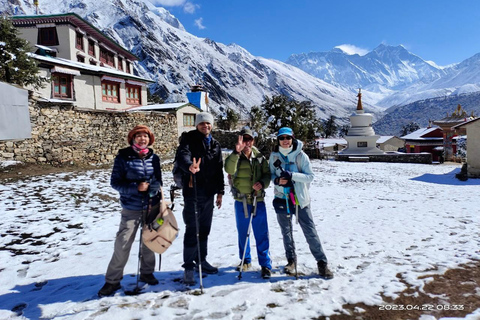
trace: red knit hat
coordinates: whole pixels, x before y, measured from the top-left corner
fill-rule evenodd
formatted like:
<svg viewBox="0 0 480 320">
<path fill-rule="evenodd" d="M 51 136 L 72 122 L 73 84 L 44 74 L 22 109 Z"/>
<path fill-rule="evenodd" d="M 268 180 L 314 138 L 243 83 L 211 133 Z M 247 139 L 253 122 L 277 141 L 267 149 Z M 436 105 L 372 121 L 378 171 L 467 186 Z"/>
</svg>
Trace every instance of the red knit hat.
<svg viewBox="0 0 480 320">
<path fill-rule="evenodd" d="M 143 125 L 138 125 L 132 129 L 128 134 L 127 140 L 130 145 L 133 145 L 134 137 L 135 139 L 136 134 L 141 133 L 146 133 L 149 137 L 149 142 L 148 146 L 154 145 L 153 144 L 155 140 L 154 136 L 150 129 L 147 126 Z"/>
</svg>

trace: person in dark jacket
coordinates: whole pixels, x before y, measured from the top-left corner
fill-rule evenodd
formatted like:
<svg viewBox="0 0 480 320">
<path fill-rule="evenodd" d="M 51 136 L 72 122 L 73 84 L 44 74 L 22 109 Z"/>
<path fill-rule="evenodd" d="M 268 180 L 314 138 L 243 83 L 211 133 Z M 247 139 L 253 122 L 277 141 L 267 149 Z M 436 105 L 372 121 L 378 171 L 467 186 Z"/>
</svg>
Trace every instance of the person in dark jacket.
<svg viewBox="0 0 480 320">
<path fill-rule="evenodd" d="M 183 219 L 185 224 L 184 247 L 183 257 L 185 263 L 181 266 L 185 269 L 184 276 L 184 283 L 191 285 L 195 284 L 194 269 L 198 267 L 197 232 L 196 224 L 195 205 L 198 213 L 199 237 L 201 268 L 204 273 L 216 274 L 219 270 L 206 261 L 209 234 L 211 229 L 214 205 L 214 200 L 218 208 L 221 207 L 224 190 L 223 161 L 220 144 L 211 135 L 214 122 L 211 113 L 202 112 L 196 115 L 195 125 L 196 129 L 183 134 L 176 155 L 178 168 L 183 172 L 183 191 L 184 202 Z"/>
<path fill-rule="evenodd" d="M 261 277 L 268 280 L 271 276 L 271 270 L 272 268 L 269 250 L 269 237 L 266 206 L 264 201 L 265 189 L 269 186 L 270 180 L 270 173 L 268 162 L 263 155 L 254 145 L 253 131 L 245 127 L 240 133 L 238 140 L 233 151 L 225 160 L 225 171 L 231 176 L 232 193 L 235 199 L 235 213 L 238 238 L 239 254 L 241 261 L 236 271 L 247 271 L 251 266 L 250 242 L 247 237 L 251 221 L 253 231 L 255 238 L 258 258 L 261 269 Z"/>
<path fill-rule="evenodd" d="M 123 279 L 123 274 L 137 230 L 146 217 L 146 212 L 149 205 L 149 198 L 157 194 L 162 184 L 162 177 L 159 157 L 149 148 L 154 142 L 154 136 L 148 127 L 139 124 L 128 133 L 127 141 L 131 146 L 120 150 L 115 159 L 110 182 L 112 187 L 120 193 L 121 213 L 121 221 L 116 237 L 113 254 L 107 269 L 104 286 L 98 291 L 99 296 L 106 296 L 111 295 L 121 287 L 119 282 Z M 140 265 L 140 281 L 153 285 L 158 284 L 158 280 L 154 277 L 155 255 L 149 248 L 142 244 L 142 251 Z M 158 199 L 156 203 L 150 203 L 151 207 L 159 206 Z"/>
</svg>

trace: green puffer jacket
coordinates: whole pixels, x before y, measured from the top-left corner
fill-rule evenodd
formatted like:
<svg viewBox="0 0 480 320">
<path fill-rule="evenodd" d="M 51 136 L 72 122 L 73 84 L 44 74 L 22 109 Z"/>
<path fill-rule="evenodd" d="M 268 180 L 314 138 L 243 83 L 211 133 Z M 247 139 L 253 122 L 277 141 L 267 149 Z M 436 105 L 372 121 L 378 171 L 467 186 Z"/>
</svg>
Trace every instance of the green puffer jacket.
<svg viewBox="0 0 480 320">
<path fill-rule="evenodd" d="M 267 160 L 265 158 L 256 147 L 252 147 L 251 163 L 242 152 L 240 154 L 233 152 L 226 158 L 224 167 L 226 172 L 230 175 L 233 181 L 232 184 L 232 190 L 235 200 L 243 201 L 242 194 L 247 195 L 251 195 L 254 190 L 252 187 L 257 182 L 261 182 L 263 185 L 263 190 L 259 190 L 264 191 L 269 186 L 270 180 L 270 171 Z M 252 204 L 254 198 L 247 196 L 247 203 Z M 257 197 L 257 201 L 264 201 L 263 192 L 262 195 Z"/>
</svg>

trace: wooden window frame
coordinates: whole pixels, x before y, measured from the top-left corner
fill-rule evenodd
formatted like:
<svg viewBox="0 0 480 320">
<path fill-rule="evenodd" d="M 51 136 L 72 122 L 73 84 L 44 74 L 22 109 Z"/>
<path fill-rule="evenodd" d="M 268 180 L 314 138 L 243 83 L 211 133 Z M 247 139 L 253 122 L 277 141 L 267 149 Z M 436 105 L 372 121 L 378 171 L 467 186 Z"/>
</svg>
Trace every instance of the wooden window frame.
<svg viewBox="0 0 480 320">
<path fill-rule="evenodd" d="M 195 114 L 185 113 L 183 115 L 183 126 L 186 127 L 194 127 L 195 125 Z"/>
<path fill-rule="evenodd" d="M 68 74 L 58 73 L 53 73 L 51 77 L 52 78 L 51 83 L 52 81 L 52 97 L 56 98 L 65 99 L 73 99 L 73 76 Z M 65 88 L 65 93 L 62 93 L 62 88 Z"/>
<path fill-rule="evenodd" d="M 141 105 L 141 86 L 132 85 L 126 83 L 125 87 L 126 91 L 126 103 L 130 105 Z"/>
<path fill-rule="evenodd" d="M 58 36 L 57 32 L 56 27 L 49 27 L 45 28 L 38 28 L 37 43 L 41 45 L 48 46 L 55 46 L 59 45 Z"/>
<path fill-rule="evenodd" d="M 84 35 L 82 33 L 78 32 L 76 32 L 76 48 L 82 51 L 84 51 Z"/>
<path fill-rule="evenodd" d="M 88 41 L 88 54 L 95 58 L 95 41 L 94 41 L 90 39 Z"/>
<path fill-rule="evenodd" d="M 118 70 L 123 71 L 124 67 L 123 69 L 123 59 L 119 57 L 118 56 L 117 63 L 118 67 L 117 68 Z"/>
<path fill-rule="evenodd" d="M 120 83 L 111 81 L 103 80 L 101 81 L 102 93 L 102 101 L 112 103 L 120 103 Z"/>
</svg>

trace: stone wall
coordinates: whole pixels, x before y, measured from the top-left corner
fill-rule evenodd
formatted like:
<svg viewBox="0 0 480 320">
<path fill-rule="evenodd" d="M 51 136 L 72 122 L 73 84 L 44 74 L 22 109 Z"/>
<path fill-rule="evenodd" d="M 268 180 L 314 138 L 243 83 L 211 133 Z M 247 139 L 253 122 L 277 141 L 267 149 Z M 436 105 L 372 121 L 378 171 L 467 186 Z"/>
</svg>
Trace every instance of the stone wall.
<svg viewBox="0 0 480 320">
<path fill-rule="evenodd" d="M 335 158 L 335 160 L 340 161 L 350 161 L 355 160 L 359 161 L 358 157 L 359 158 L 368 158 L 368 161 L 373 162 L 382 162 L 405 163 L 411 163 L 432 164 L 432 154 L 428 153 L 406 153 L 402 154 L 391 154 L 369 155 L 346 155 L 338 154 Z M 349 159 L 351 157 L 354 159 Z"/>
<path fill-rule="evenodd" d="M 44 103 L 30 100 L 29 104 L 30 118 L 32 129 L 32 138 L 23 140 L 7 141 L 0 141 L 0 161 L 10 160 L 38 164 L 47 163 L 55 165 L 66 164 L 108 164 L 112 162 L 119 149 L 129 146 L 126 139 L 128 133 L 135 125 L 142 124 L 148 126 L 155 135 L 154 151 L 163 159 L 173 158 L 178 139 L 176 116 L 171 114 L 155 112 L 137 112 L 133 113 L 87 110 L 83 110 L 67 105 Z"/>
</svg>

